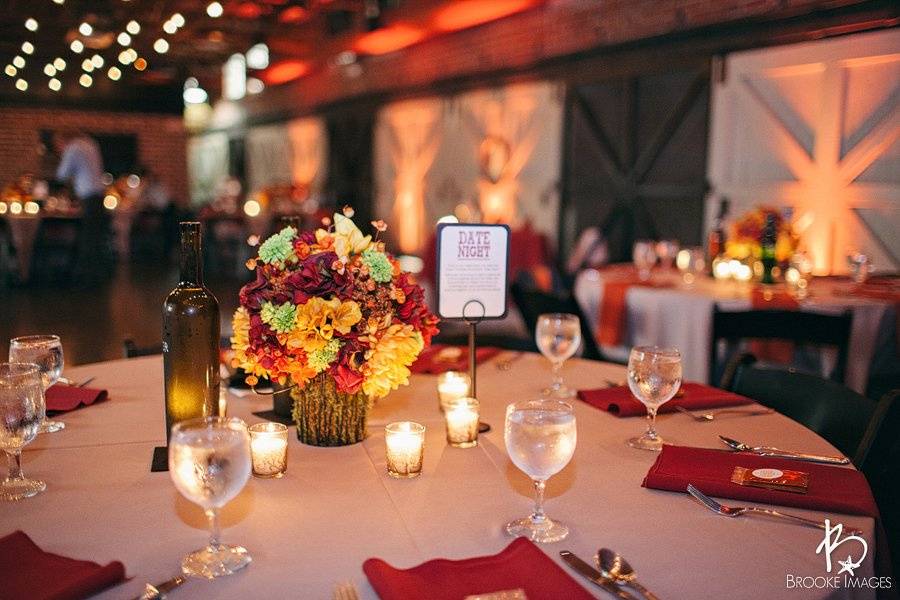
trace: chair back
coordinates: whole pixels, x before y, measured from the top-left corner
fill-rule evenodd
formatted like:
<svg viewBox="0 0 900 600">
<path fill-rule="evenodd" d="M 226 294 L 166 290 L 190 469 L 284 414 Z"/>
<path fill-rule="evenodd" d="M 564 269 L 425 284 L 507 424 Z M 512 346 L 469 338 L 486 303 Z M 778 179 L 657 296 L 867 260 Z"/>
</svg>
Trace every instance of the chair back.
<svg viewBox="0 0 900 600">
<path fill-rule="evenodd" d="M 852 319 L 852 313 L 848 311 L 838 315 L 829 315 L 802 311 L 774 310 L 720 311 L 717 306 L 714 310 L 709 365 L 709 381 L 715 383 L 717 379 L 718 345 L 721 340 L 733 343 L 749 339 L 783 340 L 802 345 L 832 346 L 837 350 L 837 360 L 830 378 L 837 382 L 843 382 L 846 368 Z"/>
<path fill-rule="evenodd" d="M 853 391 L 836 382 L 809 374 L 783 369 L 757 367 L 744 358 L 736 368 L 728 390 L 748 397 L 796 421 L 817 433 L 853 460 L 858 468 L 862 465 L 872 443 L 866 439 L 873 416 L 876 412 L 876 402 Z"/>
<path fill-rule="evenodd" d="M 158 344 L 151 346 L 142 347 L 137 345 L 133 339 L 129 338 L 123 341 L 123 345 L 124 355 L 127 359 L 145 356 L 157 355 L 162 353 L 163 349 L 162 345 Z"/>
<path fill-rule="evenodd" d="M 536 328 L 539 315 L 546 313 L 568 313 L 577 315 L 580 321 L 583 344 L 583 358 L 594 360 L 604 360 L 589 324 L 576 300 L 570 295 L 557 295 L 527 288 L 518 282 L 512 284 L 510 292 L 516 305 L 522 316 L 528 330 L 533 334 Z"/>
</svg>

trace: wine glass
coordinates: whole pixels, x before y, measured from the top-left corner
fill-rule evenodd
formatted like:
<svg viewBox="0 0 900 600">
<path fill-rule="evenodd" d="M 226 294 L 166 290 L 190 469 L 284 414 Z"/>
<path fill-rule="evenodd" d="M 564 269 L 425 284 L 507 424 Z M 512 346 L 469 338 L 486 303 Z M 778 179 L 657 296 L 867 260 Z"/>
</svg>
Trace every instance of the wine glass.
<svg viewBox="0 0 900 600">
<path fill-rule="evenodd" d="M 681 271 L 683 280 L 686 285 L 692 286 L 705 269 L 706 265 L 705 253 L 702 247 L 683 248 L 677 253 L 676 262 L 677 267 Z"/>
<path fill-rule="evenodd" d="M 10 342 L 9 355 L 10 362 L 20 362 L 37 364 L 40 369 L 44 392 L 58 381 L 63 369 L 63 351 L 60 339 L 57 335 L 31 335 L 13 338 Z M 50 433 L 59 431 L 65 428 L 65 422 L 48 420 L 45 416 L 40 428 L 40 433 Z"/>
<path fill-rule="evenodd" d="M 21 449 L 36 437 L 45 413 L 45 405 L 40 367 L 31 363 L 0 363 L 0 446 L 7 454 L 9 469 L 6 479 L 0 482 L 0 500 L 18 500 L 37 495 L 46 489 L 46 485 L 43 481 L 27 479 L 21 469 Z"/>
<path fill-rule="evenodd" d="M 682 381 L 682 371 L 681 354 L 676 348 L 634 347 L 630 354 L 627 369 L 627 381 L 632 394 L 647 408 L 648 420 L 648 427 L 642 436 L 629 439 L 628 444 L 632 447 L 645 450 L 658 451 L 662 448 L 663 440 L 655 430 L 655 421 L 658 408 L 673 397 L 679 389 Z"/>
<path fill-rule="evenodd" d="M 539 315 L 535 333 L 537 345 L 540 351 L 553 364 L 553 380 L 551 386 L 543 391 L 544 395 L 560 398 L 571 398 L 575 393 L 563 384 L 563 379 L 560 372 L 565 361 L 575 354 L 581 342 L 581 328 L 579 319 L 576 315 L 561 313 L 548 313 Z"/>
<path fill-rule="evenodd" d="M 182 560 L 182 570 L 186 575 L 203 577 L 211 579 L 231 574 L 248 565 L 252 559 L 245 547 L 222 544 L 219 539 L 218 510 L 239 494 L 249 479 L 251 471 L 250 440 L 246 424 L 239 418 L 203 417 L 178 423 L 172 427 L 169 449 L 169 471 L 176 488 L 187 499 L 203 508 L 208 520 L 210 533 L 208 545 L 190 554 Z"/>
<path fill-rule="evenodd" d="M 658 256 L 661 266 L 668 270 L 672 268 L 680 248 L 680 244 L 677 240 L 670 239 L 657 242 L 655 248 L 656 255 Z"/>
<path fill-rule="evenodd" d="M 535 503 L 533 512 L 530 516 L 512 521 L 506 525 L 507 534 L 518 537 L 525 537 L 537 543 L 548 543 L 562 540 L 568 535 L 569 529 L 565 524 L 552 520 L 544 514 L 543 499 L 546 482 L 550 477 L 563 469 L 570 461 L 574 453 L 577 441 L 576 420 L 572 406 L 559 400 L 542 399 L 522 401 L 507 405 L 504 438 L 508 453 L 513 463 L 533 480 L 535 491 Z"/>
<path fill-rule="evenodd" d="M 635 265 L 638 271 L 638 276 L 641 281 L 647 281 L 650 277 L 652 267 L 655 265 L 657 258 L 654 241 L 645 240 L 639 240 L 634 243 L 632 257 Z"/>
</svg>

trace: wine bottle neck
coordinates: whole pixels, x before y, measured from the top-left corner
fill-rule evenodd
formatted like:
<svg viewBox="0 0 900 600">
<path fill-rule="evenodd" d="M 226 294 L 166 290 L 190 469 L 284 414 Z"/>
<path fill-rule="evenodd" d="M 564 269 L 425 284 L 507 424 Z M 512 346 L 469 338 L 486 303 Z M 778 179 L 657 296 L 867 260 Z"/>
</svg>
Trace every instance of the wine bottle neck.
<svg viewBox="0 0 900 600">
<path fill-rule="evenodd" d="M 183 223 L 181 231 L 180 276 L 180 282 L 203 285 L 202 261 L 201 238 L 200 231 L 198 223 Z"/>
</svg>

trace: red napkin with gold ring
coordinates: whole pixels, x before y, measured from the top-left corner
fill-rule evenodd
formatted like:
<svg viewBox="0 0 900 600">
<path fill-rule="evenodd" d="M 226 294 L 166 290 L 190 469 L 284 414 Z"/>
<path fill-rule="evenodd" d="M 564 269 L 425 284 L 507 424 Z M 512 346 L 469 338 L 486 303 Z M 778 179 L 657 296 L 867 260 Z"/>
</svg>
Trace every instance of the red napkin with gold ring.
<svg viewBox="0 0 900 600">
<path fill-rule="evenodd" d="M 421 374 L 439 374 L 449 371 L 468 371 L 468 348 L 464 347 L 442 344 L 433 344 L 422 352 L 410 368 L 411 372 Z M 487 346 L 476 348 L 476 365 L 486 361 L 500 353 L 501 349 L 496 347 Z"/>
<path fill-rule="evenodd" d="M 686 382 L 681 385 L 679 395 L 662 405 L 657 412 L 661 414 L 675 412 L 677 406 L 690 410 L 701 410 L 752 404 L 754 400 L 728 391 L 697 383 Z M 577 395 L 579 399 L 595 407 L 620 417 L 642 416 L 646 414 L 646 407 L 635 398 L 627 386 L 620 386 L 586 390 L 579 390 Z"/>
<path fill-rule="evenodd" d="M 106 400 L 108 396 L 107 390 L 89 388 L 56 384 L 48 389 L 45 394 L 46 406 L 47 411 L 60 412 L 64 412 L 73 410 L 82 406 L 86 406 Z"/>
<path fill-rule="evenodd" d="M 115 561 L 103 566 L 93 562 L 73 559 L 43 551 L 21 530 L 0 538 L 0 598 L 11 600 L 19 599 L 38 600 L 79 600 L 98 593 L 125 580 L 125 569 L 121 562 Z"/>
<path fill-rule="evenodd" d="M 532 542 L 524 538 L 517 538 L 498 554 L 461 560 L 435 559 L 409 569 L 396 569 L 380 559 L 370 557 L 363 565 L 363 570 L 372 586 L 382 600 L 406 600 L 414 598 L 427 598 L 431 600 L 460 600 L 470 595 L 483 594 L 513 589 L 522 589 L 529 600 L 589 600 L 594 597 L 589 593 Z"/>
</svg>

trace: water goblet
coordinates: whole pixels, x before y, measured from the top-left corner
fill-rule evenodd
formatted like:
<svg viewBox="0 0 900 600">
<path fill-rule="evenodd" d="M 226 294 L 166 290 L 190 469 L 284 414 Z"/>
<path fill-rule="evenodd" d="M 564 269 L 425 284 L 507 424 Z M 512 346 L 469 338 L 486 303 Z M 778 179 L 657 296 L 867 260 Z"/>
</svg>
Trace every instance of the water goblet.
<svg viewBox="0 0 900 600">
<path fill-rule="evenodd" d="M 0 500 L 14 501 L 37 495 L 46 489 L 46 485 L 43 481 L 27 479 L 24 475 L 21 468 L 21 452 L 23 447 L 34 440 L 38 432 L 45 410 L 43 389 L 40 369 L 37 365 L 29 363 L 0 363 L 0 447 L 7 455 L 9 467 L 8 475 L 0 484 Z"/>
<path fill-rule="evenodd" d="M 539 315 L 535 335 L 537 345 L 540 351 L 553 364 L 553 380 L 551 386 L 543 391 L 544 395 L 559 398 L 571 398 L 575 393 L 565 386 L 560 372 L 565 361 L 575 354 L 581 342 L 581 328 L 579 319 L 576 315 L 563 313 L 548 313 Z"/>
<path fill-rule="evenodd" d="M 658 409 L 678 392 L 682 379 L 682 364 L 680 352 L 674 348 L 645 347 L 634 347 L 630 354 L 627 369 L 627 382 L 632 393 L 647 409 L 648 427 L 642 436 L 628 439 L 628 446 L 645 450 L 660 451 L 664 442 L 655 430 L 655 420 Z"/>
<path fill-rule="evenodd" d="M 655 246 L 655 251 L 663 268 L 668 270 L 672 268 L 680 248 L 680 243 L 676 240 L 668 239 L 657 242 Z"/>
<path fill-rule="evenodd" d="M 13 338 L 10 342 L 9 355 L 10 362 L 21 362 L 37 364 L 40 369 L 44 392 L 58 381 L 63 369 L 63 351 L 60 339 L 57 335 L 30 335 Z M 57 432 L 65 428 L 65 422 L 49 420 L 45 417 L 40 428 L 40 433 L 48 433 Z"/>
<path fill-rule="evenodd" d="M 507 405 L 504 438 L 508 454 L 515 465 L 532 479 L 535 491 L 535 503 L 533 512 L 530 516 L 514 520 L 506 525 L 507 534 L 517 537 L 525 537 L 537 543 L 548 543 L 562 540 L 569 534 L 569 528 L 564 524 L 551 519 L 545 514 L 543 506 L 546 481 L 565 467 L 570 461 L 574 453 L 577 441 L 576 419 L 572 405 L 558 400 L 542 399 L 521 401 Z"/>
<path fill-rule="evenodd" d="M 657 256 L 654 242 L 647 240 L 639 240 L 634 243 L 632 257 L 638 272 L 638 276 L 641 281 L 646 281 L 650 279 L 651 271 L 657 260 Z"/>
<path fill-rule="evenodd" d="M 246 424 L 238 418 L 204 417 L 177 423 L 172 429 L 169 447 L 169 471 L 176 488 L 187 499 L 203 508 L 209 523 L 209 542 L 205 547 L 189 554 L 182 560 L 182 570 L 186 575 L 204 577 L 209 579 L 229 575 L 247 566 L 252 560 L 247 550 L 240 546 L 220 543 L 218 510 L 240 493 L 250 477 L 251 469 L 250 439 Z"/>
</svg>

